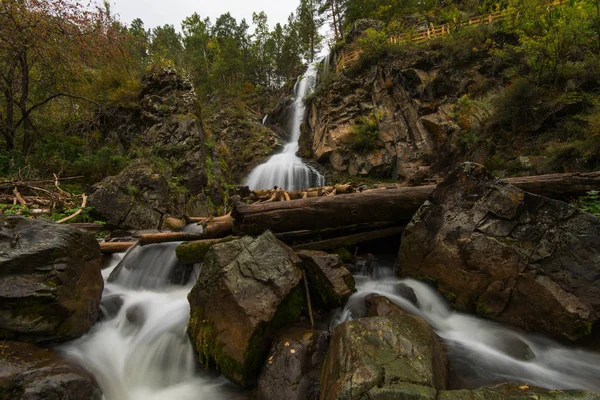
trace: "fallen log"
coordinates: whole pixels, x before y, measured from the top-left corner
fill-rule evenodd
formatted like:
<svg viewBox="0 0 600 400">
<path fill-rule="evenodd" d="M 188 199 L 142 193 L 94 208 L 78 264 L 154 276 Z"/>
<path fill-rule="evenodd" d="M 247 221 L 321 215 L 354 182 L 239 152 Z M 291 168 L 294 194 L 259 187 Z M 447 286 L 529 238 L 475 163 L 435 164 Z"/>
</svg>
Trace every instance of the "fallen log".
<svg viewBox="0 0 600 400">
<path fill-rule="evenodd" d="M 99 245 L 100 245 L 101 253 L 107 254 L 120 253 L 126 251 L 138 242 L 100 242 Z"/>
<path fill-rule="evenodd" d="M 278 239 L 292 247 L 296 245 L 304 244 L 308 242 L 320 241 L 332 238 L 351 235 L 360 233 L 373 231 L 392 227 L 398 225 L 392 221 L 384 221 L 382 222 L 378 222 L 345 226 L 315 230 L 305 230 L 277 233 L 275 234 Z"/>
<path fill-rule="evenodd" d="M 399 235 L 401 234 L 404 228 L 399 226 L 357 234 L 335 238 L 294 246 L 292 247 L 294 251 L 303 250 L 335 251 L 337 248 L 352 246 L 358 244 Z"/>
<path fill-rule="evenodd" d="M 392 221 L 399 225 L 407 224 L 414 214 L 434 189 L 435 185 L 427 185 L 339 195 L 302 199 L 283 202 L 261 203 L 249 205 L 236 202 L 232 214 L 235 220 L 233 232 L 238 235 L 257 235 L 268 229 L 276 233 L 306 230 L 316 230 L 335 227 L 383 221 Z M 512 178 L 504 180 L 526 191 L 549 197 L 563 199 L 581 194 L 591 190 L 600 188 L 600 172 L 587 173 L 555 174 L 549 175 Z"/>
<path fill-rule="evenodd" d="M 139 242 L 141 246 L 152 244 L 169 242 L 198 240 L 225 237 L 232 233 L 233 223 L 233 218 L 229 215 L 214 218 L 207 223 L 207 225 L 202 232 L 164 232 L 152 234 L 142 234 L 139 238 Z"/>
</svg>

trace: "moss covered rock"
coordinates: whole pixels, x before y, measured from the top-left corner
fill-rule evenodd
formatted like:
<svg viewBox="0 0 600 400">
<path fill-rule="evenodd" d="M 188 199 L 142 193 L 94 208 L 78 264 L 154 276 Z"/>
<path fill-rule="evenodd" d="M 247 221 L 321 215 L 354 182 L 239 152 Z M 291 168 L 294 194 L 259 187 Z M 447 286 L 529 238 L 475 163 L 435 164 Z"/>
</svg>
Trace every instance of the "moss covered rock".
<svg viewBox="0 0 600 400">
<path fill-rule="evenodd" d="M 219 243 L 223 243 L 238 239 L 237 237 L 228 237 L 226 238 L 201 240 L 186 242 L 177 246 L 175 250 L 177 258 L 182 262 L 186 264 L 191 264 L 203 262 L 210 248 L 214 245 Z"/>
<path fill-rule="evenodd" d="M 215 367 L 231 380 L 245 386 L 254 384 L 272 340 L 273 330 L 299 317 L 306 304 L 300 284 L 302 274 L 300 269 L 301 261 L 289 247 L 279 241 L 268 231 L 257 238 L 248 237 L 214 245 L 210 248 L 202 265 L 198 279 L 188 298 L 191 308 L 191 314 L 188 331 L 202 364 Z"/>
<path fill-rule="evenodd" d="M 94 237 L 77 229 L 41 220 L 35 220 L 17 216 L 7 216 L 0 219 L 0 339 L 7 339 L 37 342 L 58 342 L 77 338 L 89 330 L 98 317 L 100 300 L 103 288 L 100 247 Z"/>
<path fill-rule="evenodd" d="M 344 266 L 338 254 L 329 254 L 320 251 L 302 250 L 297 252 L 298 256 L 303 260 L 313 300 L 319 305 L 326 308 L 335 308 L 343 305 L 348 298 L 355 290 L 355 284 L 353 276 Z"/>
<path fill-rule="evenodd" d="M 541 400 L 600 400 L 600 394 L 593 393 L 583 390 L 569 390 L 565 391 L 553 390 L 549 390 L 536 387 L 530 387 L 524 384 L 507 383 L 491 387 L 483 387 L 472 390 L 462 390 L 440 391 L 438 394 L 438 400 L 528 400 L 532 399 Z"/>
<path fill-rule="evenodd" d="M 437 336 L 423 319 L 406 314 L 399 314 L 394 316 L 362 318 L 340 324 L 333 331 L 321 384 L 322 396 L 323 400 L 346 399 L 397 399 L 401 398 L 420 399 L 435 399 L 437 390 L 445 389 L 447 377 L 446 359 Z"/>
</svg>

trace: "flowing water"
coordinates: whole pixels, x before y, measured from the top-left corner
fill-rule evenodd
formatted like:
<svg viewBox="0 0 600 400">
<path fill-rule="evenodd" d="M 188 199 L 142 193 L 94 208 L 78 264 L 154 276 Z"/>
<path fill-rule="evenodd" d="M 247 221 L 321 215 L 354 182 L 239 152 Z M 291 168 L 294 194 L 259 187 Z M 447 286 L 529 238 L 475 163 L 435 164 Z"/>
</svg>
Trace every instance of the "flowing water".
<svg viewBox="0 0 600 400">
<path fill-rule="evenodd" d="M 133 247 L 117 267 L 116 263 L 103 271 L 105 283 L 101 306 L 102 318 L 87 335 L 62 347 L 64 352 L 78 361 L 95 376 L 107 400 L 213 400 L 237 398 L 239 394 L 225 378 L 201 373 L 198 369 L 195 354 L 186 332 L 189 316 L 189 306 L 187 297 L 192 285 L 171 285 L 173 271 L 178 265 L 173 249 L 174 244 Z M 120 272 L 114 273 L 118 267 Z"/>
<path fill-rule="evenodd" d="M 398 279 L 393 276 L 392 268 L 379 267 L 374 269 L 369 276 L 364 274 L 355 277 L 358 291 L 351 296 L 346 306 L 332 323 L 334 325 L 342 321 L 360 317 L 365 313 L 364 298 L 371 293 L 379 294 L 388 298 L 410 313 L 421 317 L 427 321 L 445 343 L 449 360 L 458 377 L 458 386 L 470 388 L 510 381 L 534 385 L 552 389 L 585 389 L 600 393 L 600 354 L 566 347 L 543 337 L 528 334 L 488 321 L 452 311 L 443 298 L 427 284 L 411 279 Z M 417 299 L 416 305 L 406 298 L 406 286 L 412 288 Z"/>
<path fill-rule="evenodd" d="M 303 101 L 306 96 L 314 88 L 318 69 L 317 64 L 312 64 L 294 87 L 294 99 L 290 115 L 289 128 L 290 139 L 281 152 L 272 156 L 269 160 L 255 168 L 248 176 L 245 183 L 251 189 L 271 189 L 276 186 L 285 190 L 295 190 L 318 186 L 322 186 L 325 178 L 314 168 L 304 163 L 296 154 L 299 148 L 300 128 L 305 116 L 305 106 Z"/>
</svg>

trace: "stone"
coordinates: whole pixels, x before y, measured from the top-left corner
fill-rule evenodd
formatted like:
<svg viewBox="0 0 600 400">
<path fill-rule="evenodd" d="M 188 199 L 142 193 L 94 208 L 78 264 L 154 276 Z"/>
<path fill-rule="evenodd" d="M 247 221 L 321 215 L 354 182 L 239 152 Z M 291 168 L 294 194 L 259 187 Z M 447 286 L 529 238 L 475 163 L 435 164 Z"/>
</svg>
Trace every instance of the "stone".
<svg viewBox="0 0 600 400">
<path fill-rule="evenodd" d="M 117 176 L 108 177 L 93 187 L 95 191 L 89 196 L 88 205 L 95 208 L 94 212 L 104 219 L 108 228 L 117 228 L 138 230 L 159 228 L 164 214 L 174 208 L 171 203 L 171 196 L 169 184 L 170 172 L 165 170 L 161 171 L 151 164 L 139 159 L 131 164 Z"/>
<path fill-rule="evenodd" d="M 321 382 L 322 400 L 347 399 L 395 399 L 399 398 L 422 399 L 435 399 L 437 391 L 446 388 L 447 373 L 446 360 L 439 340 L 433 331 L 423 319 L 403 313 L 388 316 L 361 318 L 340 324 L 333 331 Z"/>
<path fill-rule="evenodd" d="M 348 298 L 355 290 L 355 283 L 352 274 L 344 267 L 343 263 L 338 254 L 330 254 L 320 251 L 302 250 L 297 252 L 298 256 L 303 260 L 311 293 L 311 300 L 318 305 L 327 309 L 330 309 L 342 306 Z"/>
<path fill-rule="evenodd" d="M 100 301 L 103 288 L 103 281 L 101 273 L 102 261 L 99 244 L 92 235 L 66 225 L 60 225 L 40 219 L 36 220 L 17 216 L 0 216 L 0 339 L 39 342 L 59 342 L 74 339 L 86 333 L 98 318 Z"/>
<path fill-rule="evenodd" d="M 292 327 L 287 329 L 277 337 L 272 347 L 259 379 L 256 399 L 261 400 L 281 399 L 292 400 L 318 400 L 320 395 L 320 378 L 322 366 L 327 349 L 327 333 L 308 329 Z"/>
<path fill-rule="evenodd" d="M 434 283 L 439 291 L 459 310 L 473 312 L 494 320 L 508 323 L 528 331 L 542 332 L 561 339 L 576 339 L 590 334 L 592 325 L 599 320 L 600 302 L 600 220 L 565 203 L 525 192 L 492 176 L 479 164 L 465 163 L 449 175 L 434 191 L 403 232 L 399 254 L 399 265 L 404 274 Z"/>
<path fill-rule="evenodd" d="M 398 305 L 386 297 L 373 293 L 365 297 L 366 317 L 384 316 L 403 315 L 407 313 Z"/>
<path fill-rule="evenodd" d="M 185 228 L 186 224 L 184 220 L 172 217 L 167 217 L 163 223 L 163 226 L 166 228 L 176 232 L 181 231 Z"/>
<path fill-rule="evenodd" d="M 82 368 L 66 360 L 58 353 L 49 349 L 43 349 L 29 343 L 6 341 L 0 341 L 0 400 L 98 400 L 102 399 L 102 393 L 93 376 Z"/>
<path fill-rule="evenodd" d="M 551 390 L 515 383 L 506 383 L 491 387 L 483 387 L 471 390 L 464 389 L 460 390 L 439 391 L 437 400 L 528 400 L 532 399 L 541 400 L 600 400 L 600 394 L 593 393 L 583 390 Z"/>
<path fill-rule="evenodd" d="M 197 282 L 188 296 L 191 312 L 188 333 L 202 364 L 216 367 L 229 379 L 244 386 L 254 385 L 265 357 L 269 350 L 274 330 L 295 319 L 302 313 L 306 306 L 301 283 L 301 260 L 291 249 L 277 239 L 269 230 L 256 238 L 248 237 L 213 245 L 209 250 L 201 266 Z"/>
</svg>

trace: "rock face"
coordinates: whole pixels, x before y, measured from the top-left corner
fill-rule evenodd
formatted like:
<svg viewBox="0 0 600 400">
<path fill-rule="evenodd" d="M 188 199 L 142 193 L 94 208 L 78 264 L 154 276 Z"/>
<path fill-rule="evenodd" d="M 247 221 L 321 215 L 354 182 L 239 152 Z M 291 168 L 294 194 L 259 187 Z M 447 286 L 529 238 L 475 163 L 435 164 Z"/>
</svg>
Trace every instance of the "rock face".
<svg viewBox="0 0 600 400">
<path fill-rule="evenodd" d="M 355 283 L 351 273 L 344 267 L 343 263 L 338 255 L 319 251 L 302 250 L 297 252 L 298 256 L 303 260 L 311 292 L 311 299 L 321 306 L 329 309 L 342 306 L 348 298 L 355 290 Z"/>
<path fill-rule="evenodd" d="M 272 331 L 299 316 L 306 304 L 300 284 L 302 274 L 300 269 L 301 261 L 287 246 L 277 240 L 271 232 L 267 231 L 256 239 L 249 237 L 214 245 L 210 248 L 202 265 L 196 284 L 188 296 L 191 309 L 191 315 L 188 329 L 189 335 L 202 363 L 215 366 L 228 378 L 243 385 L 251 385 L 255 382 L 271 342 Z"/>
<path fill-rule="evenodd" d="M 394 316 L 362 318 L 340 324 L 333 331 L 321 385 L 322 399 L 326 400 L 343 399 L 435 399 L 437 390 L 445 389 L 447 373 L 446 360 L 437 337 L 427 323 L 420 318 L 406 314 L 400 314 Z"/>
<path fill-rule="evenodd" d="M 448 176 L 445 182 L 438 186 L 404 231 L 399 254 L 399 262 L 403 273 L 433 282 L 455 307 L 462 310 L 475 311 L 488 318 L 509 323 L 529 331 L 541 331 L 561 338 L 576 339 L 590 333 L 591 327 L 598 319 L 600 308 L 600 268 L 600 221 L 596 217 L 578 210 L 564 203 L 528 193 L 494 178 L 482 167 L 476 164 L 466 163 Z"/>
<path fill-rule="evenodd" d="M 40 220 L 34 220 L 16 216 L 0 217 L 0 339 L 6 339 L 37 342 L 58 342 L 77 338 L 89 330 L 98 317 L 100 300 L 103 288 L 100 248 L 94 237 L 77 229 Z"/>
<path fill-rule="evenodd" d="M 257 395 L 258 400 L 284 399 L 289 400 L 318 400 L 320 392 L 319 388 L 321 369 L 327 349 L 327 335 L 323 332 L 298 328 L 289 328 L 278 337 L 272 347 L 269 356 L 259 379 Z"/>
<path fill-rule="evenodd" d="M 107 220 L 109 227 L 118 227 L 126 229 L 159 229 L 164 214 L 183 215 L 187 206 L 192 213 L 204 211 L 204 215 L 208 215 L 204 190 L 208 182 L 205 165 L 207 160 L 206 147 L 206 139 L 199 116 L 199 108 L 195 90 L 189 81 L 173 69 L 164 68 L 145 75 L 142 80 L 142 88 L 139 99 L 140 107 L 135 138 L 123 144 L 125 148 L 135 147 L 135 156 L 141 158 L 127 167 L 117 176 L 107 178 L 97 185 L 95 191 L 89 198 L 89 203 L 103 219 Z"/>
<path fill-rule="evenodd" d="M 71 363 L 64 359 L 57 353 L 51 350 L 38 348 L 34 344 L 6 341 L 2 341 L 0 347 L 0 400 L 57 400 L 61 399 L 76 400 L 99 400 L 103 397 L 94 377 L 82 368 Z"/>
<path fill-rule="evenodd" d="M 401 309 L 402 308 L 390 300 L 386 297 L 373 293 L 365 297 L 366 315 L 368 317 L 381 316 L 385 316 L 402 315 L 407 313 Z"/>
<path fill-rule="evenodd" d="M 463 390 L 441 391 L 439 392 L 437 400 L 526 400 L 530 399 L 545 400 L 596 400 L 600 399 L 600 395 L 582 390 L 570 390 L 566 391 L 550 390 L 512 383 L 508 383 L 490 387 L 484 387 L 471 390 Z"/>
<path fill-rule="evenodd" d="M 434 167 L 444 166 L 451 152 L 451 134 L 459 128 L 453 121 L 449 107 L 439 104 L 447 95 L 456 93 L 455 84 L 433 71 L 429 72 L 406 67 L 400 67 L 393 63 L 389 63 L 384 66 L 365 67 L 359 75 L 336 75 L 327 88 L 324 95 L 316 97 L 311 105 L 300 143 L 300 153 L 305 157 L 310 158 L 329 168 L 334 173 L 356 176 L 369 176 L 381 178 L 399 178 L 419 182 L 429 174 L 434 160 Z M 371 146 L 362 146 L 358 150 L 353 129 L 361 125 L 360 117 L 369 119 L 377 135 Z M 438 99 L 438 104 L 423 99 L 423 92 L 427 92 L 425 85 L 433 93 L 432 98 Z M 441 79 L 447 80 L 446 85 L 436 84 Z M 440 93 L 439 87 L 444 87 L 444 93 Z"/>
</svg>

